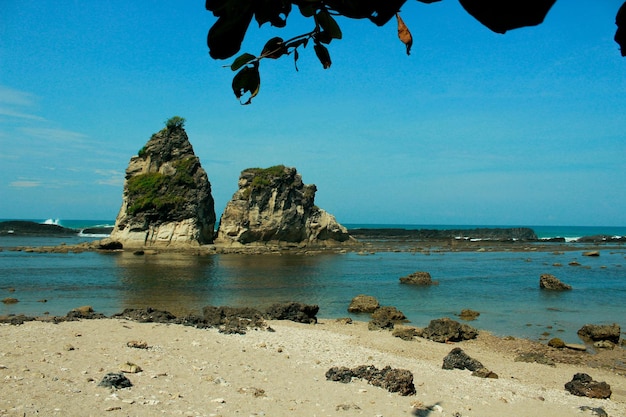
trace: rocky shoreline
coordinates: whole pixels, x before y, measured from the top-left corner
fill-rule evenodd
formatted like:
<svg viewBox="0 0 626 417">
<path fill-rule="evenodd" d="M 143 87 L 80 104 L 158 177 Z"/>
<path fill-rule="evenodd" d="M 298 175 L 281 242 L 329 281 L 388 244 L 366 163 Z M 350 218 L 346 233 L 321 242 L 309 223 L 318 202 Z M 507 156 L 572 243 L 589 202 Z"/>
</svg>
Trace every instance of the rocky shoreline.
<svg viewBox="0 0 626 417">
<path fill-rule="evenodd" d="M 0 356 L 3 395 L 0 401 L 0 416 L 118 414 L 144 416 L 160 414 L 225 416 L 236 415 L 400 415 L 466 417 L 602 415 L 616 417 L 626 408 L 626 369 L 618 367 L 626 359 L 621 348 L 594 353 L 560 349 L 522 339 L 494 337 L 482 331 L 470 340 L 437 342 L 420 336 L 401 337 L 388 330 L 373 330 L 365 323 L 343 319 L 317 320 L 309 306 L 288 303 L 274 310 L 274 317 L 260 317 L 256 310 L 224 307 L 205 307 L 201 323 L 184 322 L 167 312 L 149 309 L 128 309 L 107 319 L 86 306 L 73 310 L 62 320 L 32 320 L 16 326 L 0 326 L 3 334 Z M 25 397 L 24 390 L 38 394 Z"/>
</svg>

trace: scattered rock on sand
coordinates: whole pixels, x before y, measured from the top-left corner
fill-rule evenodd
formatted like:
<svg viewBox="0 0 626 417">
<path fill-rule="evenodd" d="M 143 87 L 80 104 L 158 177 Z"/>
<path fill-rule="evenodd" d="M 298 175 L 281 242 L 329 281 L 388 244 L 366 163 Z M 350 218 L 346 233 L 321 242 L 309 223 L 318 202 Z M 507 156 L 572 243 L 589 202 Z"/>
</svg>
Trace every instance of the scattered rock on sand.
<svg viewBox="0 0 626 417">
<path fill-rule="evenodd" d="M 565 348 L 566 345 L 565 344 L 563 340 L 559 338 L 553 338 L 548 341 L 547 345 L 554 348 L 560 349 Z"/>
<path fill-rule="evenodd" d="M 271 306 L 266 310 L 266 317 L 271 320 L 288 320 L 301 323 L 313 324 L 318 322 L 316 316 L 319 310 L 319 305 L 309 305 L 295 302 L 291 302 L 282 304 L 278 303 Z"/>
<path fill-rule="evenodd" d="M 335 381 L 345 383 L 351 382 L 352 378 L 361 378 L 366 380 L 372 385 L 386 389 L 391 392 L 397 392 L 404 396 L 416 394 L 416 390 L 413 381 L 413 375 L 410 371 L 402 369 L 394 369 L 388 366 L 380 370 L 372 365 L 362 365 L 355 368 L 339 367 L 330 368 L 325 374 L 327 380 Z"/>
<path fill-rule="evenodd" d="M 434 285 L 438 285 L 438 281 L 433 281 L 431 277 L 430 273 L 422 271 L 418 271 L 409 275 L 400 278 L 400 283 L 407 284 L 425 286 Z"/>
<path fill-rule="evenodd" d="M 462 370 L 467 369 L 471 371 L 475 371 L 481 368 L 484 368 L 483 364 L 479 361 L 470 357 L 462 349 L 457 347 L 451 350 L 449 354 L 443 359 L 443 364 L 442 369 L 450 370 L 455 369 L 460 369 Z"/>
<path fill-rule="evenodd" d="M 445 317 L 444 318 L 431 320 L 429 324 L 421 333 L 421 337 L 440 343 L 451 342 L 474 339 L 478 334 L 478 330 L 466 324 L 462 324 L 449 318 Z"/>
<path fill-rule="evenodd" d="M 393 329 L 396 323 L 406 320 L 406 316 L 400 311 L 396 307 L 388 306 L 383 306 L 378 309 L 372 314 L 372 318 L 368 325 L 368 329 L 372 330 Z"/>
<path fill-rule="evenodd" d="M 131 387 L 132 385 L 131 381 L 122 373 L 107 373 L 103 378 L 98 385 L 99 386 L 118 389 Z"/>
<path fill-rule="evenodd" d="M 573 380 L 565 384 L 565 389 L 572 394 L 578 396 L 582 396 L 592 398 L 606 399 L 610 398 L 612 393 L 611 390 L 610 385 L 605 382 L 594 381 L 588 374 L 582 373 L 578 373 L 573 376 Z"/>
<path fill-rule="evenodd" d="M 361 294 L 356 296 L 352 299 L 350 304 L 348 308 L 348 312 L 355 313 L 372 313 L 381 306 L 380 305 L 378 300 L 375 297 Z"/>
<path fill-rule="evenodd" d="M 550 290 L 562 291 L 563 290 L 571 290 L 572 288 L 571 286 L 562 282 L 557 278 L 553 275 L 549 274 L 541 274 L 540 279 L 539 285 L 541 289 Z"/>
<path fill-rule="evenodd" d="M 403 340 L 409 341 L 415 339 L 413 338 L 419 334 L 419 330 L 413 327 L 405 326 L 397 326 L 399 327 L 394 327 L 394 328 L 392 332 L 392 336 L 397 337 Z"/>
</svg>

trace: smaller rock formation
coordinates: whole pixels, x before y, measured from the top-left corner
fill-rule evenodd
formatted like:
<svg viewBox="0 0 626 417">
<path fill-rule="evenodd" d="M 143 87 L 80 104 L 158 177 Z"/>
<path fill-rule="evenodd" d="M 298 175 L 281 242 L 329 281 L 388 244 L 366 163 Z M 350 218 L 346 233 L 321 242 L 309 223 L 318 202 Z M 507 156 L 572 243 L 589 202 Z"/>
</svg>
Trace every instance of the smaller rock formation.
<svg viewBox="0 0 626 417">
<path fill-rule="evenodd" d="M 548 341 L 547 345 L 553 348 L 560 349 L 562 349 L 566 347 L 566 345 L 564 341 L 562 339 L 558 338 L 553 338 Z"/>
<path fill-rule="evenodd" d="M 463 309 L 460 314 L 459 318 L 466 321 L 472 321 L 476 319 L 476 318 L 480 316 L 480 312 L 474 310 L 468 309 Z"/>
<path fill-rule="evenodd" d="M 269 320 L 288 320 L 301 323 L 313 324 L 318 322 L 316 316 L 319 310 L 319 305 L 310 305 L 294 302 L 290 302 L 288 303 L 277 303 L 267 308 L 265 315 Z"/>
<path fill-rule="evenodd" d="M 242 171 L 239 179 L 238 190 L 227 204 L 220 221 L 216 243 L 229 245 L 259 243 L 263 244 L 271 242 L 301 245 L 332 245 L 353 241 L 346 228 L 339 224 L 334 217 L 314 204 L 316 186 L 303 184 L 301 176 L 295 169 L 279 165 L 267 169 L 251 168 Z"/>
<path fill-rule="evenodd" d="M 431 277 L 430 273 L 422 271 L 418 271 L 409 275 L 400 278 L 400 283 L 407 284 L 424 286 L 435 285 L 439 285 L 438 281 L 433 281 Z"/>
<path fill-rule="evenodd" d="M 416 391 L 413 381 L 413 375 L 410 371 L 402 369 L 394 369 L 388 366 L 380 370 L 372 365 L 362 365 L 355 368 L 339 367 L 330 368 L 325 375 L 327 380 L 345 383 L 351 382 L 353 378 L 361 378 L 367 380 L 369 384 L 386 389 L 390 392 L 397 392 L 403 396 L 414 395 Z"/>
<path fill-rule="evenodd" d="M 372 314 L 372 318 L 368 325 L 368 330 L 378 330 L 387 329 L 389 330 L 393 329 L 395 324 L 402 321 L 406 320 L 406 316 L 400 311 L 396 308 L 391 306 L 383 306 L 378 309 Z"/>
<path fill-rule="evenodd" d="M 116 241 L 122 243 L 125 248 L 138 248 L 146 246 L 179 247 L 195 246 L 213 242 L 215 222 L 214 202 L 211 192 L 211 185 L 206 174 L 193 150 L 186 133 L 181 123 L 171 123 L 172 117 L 164 129 L 153 135 L 137 155 L 131 158 L 126 173 L 122 205 L 116 220 L 115 226 L 109 238 L 103 241 Z"/>
<path fill-rule="evenodd" d="M 482 363 L 466 354 L 462 349 L 457 347 L 451 350 L 449 354 L 443 359 L 443 364 L 442 369 L 450 370 L 455 369 L 460 369 L 462 370 L 467 369 L 471 371 L 475 371 L 479 369 L 484 367 Z"/>
<path fill-rule="evenodd" d="M 113 388 L 117 389 L 128 388 L 132 386 L 131 381 L 122 373 L 107 373 L 102 379 L 97 386 L 108 388 Z"/>
<path fill-rule="evenodd" d="M 350 304 L 348 308 L 348 312 L 353 313 L 372 313 L 380 307 L 379 301 L 375 297 L 361 294 L 356 296 L 352 299 Z"/>
<path fill-rule="evenodd" d="M 583 340 L 587 340 L 595 342 L 598 341 L 609 341 L 618 345 L 620 336 L 621 330 L 620 326 L 616 323 L 609 325 L 603 325 L 585 324 L 577 333 Z"/>
<path fill-rule="evenodd" d="M 605 382 L 594 381 L 588 374 L 582 373 L 578 373 L 573 376 L 573 380 L 565 384 L 565 389 L 573 395 L 586 397 L 590 398 L 607 399 L 611 397 L 612 393 L 610 385 Z"/>
<path fill-rule="evenodd" d="M 464 340 L 469 340 L 475 338 L 478 334 L 478 330 L 466 324 L 462 324 L 449 318 L 445 317 L 444 318 L 431 320 L 429 324 L 421 333 L 421 337 L 440 343 L 452 342 L 456 342 Z"/>
<path fill-rule="evenodd" d="M 419 331 L 416 327 L 402 326 L 395 326 L 392 332 L 392 336 L 397 337 L 403 340 L 410 341 L 414 339 L 415 337 L 419 335 Z"/>
<path fill-rule="evenodd" d="M 567 290 L 571 290 L 572 288 L 571 286 L 562 282 L 557 278 L 553 275 L 549 274 L 541 274 L 540 279 L 539 285 L 541 289 L 550 290 L 560 291 Z"/>
</svg>

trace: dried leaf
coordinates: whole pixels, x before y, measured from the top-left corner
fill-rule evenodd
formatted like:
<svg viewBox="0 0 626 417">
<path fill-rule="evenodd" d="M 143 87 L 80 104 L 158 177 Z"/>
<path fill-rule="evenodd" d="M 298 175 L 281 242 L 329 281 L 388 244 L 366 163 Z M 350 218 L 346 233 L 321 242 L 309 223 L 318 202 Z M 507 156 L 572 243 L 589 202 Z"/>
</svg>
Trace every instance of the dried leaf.
<svg viewBox="0 0 626 417">
<path fill-rule="evenodd" d="M 398 12 L 396 15 L 398 26 L 398 36 L 400 40 L 404 43 L 406 47 L 406 51 L 407 55 L 410 55 L 410 51 L 412 46 L 413 41 L 412 36 L 408 28 L 402 19 Z"/>
</svg>

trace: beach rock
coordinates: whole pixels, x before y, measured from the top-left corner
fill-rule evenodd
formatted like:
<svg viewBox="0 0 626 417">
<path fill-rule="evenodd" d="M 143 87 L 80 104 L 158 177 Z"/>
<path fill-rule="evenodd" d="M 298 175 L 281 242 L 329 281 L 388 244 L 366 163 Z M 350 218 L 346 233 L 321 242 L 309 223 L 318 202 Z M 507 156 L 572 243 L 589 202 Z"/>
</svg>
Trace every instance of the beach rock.
<svg viewBox="0 0 626 417">
<path fill-rule="evenodd" d="M 265 328 L 266 324 L 262 313 L 256 309 L 247 307 L 239 308 L 223 306 L 218 307 L 210 306 L 205 306 L 202 311 L 203 313 L 204 324 L 211 327 L 219 327 L 221 333 L 230 334 L 245 334 L 248 328 Z"/>
<path fill-rule="evenodd" d="M 176 125 L 167 127 L 153 135 L 137 155 L 132 157 L 126 170 L 122 205 L 116 219 L 115 226 L 108 241 L 119 242 L 126 248 L 157 247 L 191 247 L 213 242 L 216 219 L 210 181 L 196 156 L 183 126 Z"/>
<path fill-rule="evenodd" d="M 466 321 L 472 321 L 476 319 L 476 318 L 480 316 L 480 312 L 469 309 L 463 309 L 460 314 L 459 318 Z"/>
<path fill-rule="evenodd" d="M 6 297 L 8 298 L 5 298 L 1 301 L 5 304 L 15 304 L 19 302 L 20 301 L 16 298 L 10 297 Z"/>
<path fill-rule="evenodd" d="M 238 189 L 228 203 L 221 217 L 216 242 L 220 244 L 229 245 L 276 242 L 301 246 L 314 245 L 326 246 L 354 242 L 346 228 L 339 224 L 334 217 L 314 204 L 316 186 L 303 184 L 301 176 L 296 169 L 278 165 L 266 169 L 250 168 L 241 172 L 238 184 Z"/>
<path fill-rule="evenodd" d="M 23 314 L 20 314 L 16 315 L 4 315 L 0 316 L 0 323 L 5 324 L 17 325 L 21 325 L 27 322 L 31 321 L 35 321 L 36 319 L 35 317 L 27 316 Z"/>
<path fill-rule="evenodd" d="M 413 383 L 413 375 L 410 371 L 402 369 L 395 369 L 388 366 L 380 370 L 372 365 L 362 365 L 351 369 L 346 367 L 334 367 L 329 369 L 325 375 L 327 380 L 345 383 L 351 382 L 353 378 L 360 378 L 365 380 L 372 385 L 386 389 L 390 392 L 397 392 L 402 396 L 412 395 L 416 393 L 415 387 Z"/>
<path fill-rule="evenodd" d="M 274 304 L 267 309 L 265 315 L 269 320 L 288 320 L 296 322 L 311 324 L 317 323 L 317 319 L 316 315 L 319 310 L 319 305 L 310 305 L 293 302 L 281 304 L 280 303 Z"/>
<path fill-rule="evenodd" d="M 557 349 L 561 349 L 566 347 L 566 345 L 562 339 L 558 338 L 553 338 L 549 340 L 547 344 L 549 346 Z"/>
<path fill-rule="evenodd" d="M 97 246 L 98 249 L 108 251 L 121 250 L 123 249 L 123 245 L 121 242 L 114 240 L 109 239 L 111 238 L 107 238 L 100 241 Z"/>
<path fill-rule="evenodd" d="M 350 304 L 348 308 L 348 312 L 355 313 L 371 313 L 380 307 L 379 301 L 375 297 L 361 294 L 356 296 L 352 299 Z"/>
<path fill-rule="evenodd" d="M 494 372 L 486 368 L 480 368 L 472 372 L 472 376 L 474 376 L 482 378 L 499 379 L 499 376 Z"/>
<path fill-rule="evenodd" d="M 433 281 L 431 277 L 430 273 L 423 271 L 418 271 L 406 276 L 399 278 L 401 284 L 406 284 L 423 286 L 438 285 L 438 281 Z"/>
<path fill-rule="evenodd" d="M 65 318 L 69 321 L 83 319 L 99 319 L 106 318 L 105 314 L 100 313 L 96 313 L 91 306 L 82 306 L 72 310 L 66 314 Z"/>
<path fill-rule="evenodd" d="M 400 311 L 396 307 L 388 306 L 383 306 L 376 310 L 372 315 L 371 321 L 368 324 L 368 329 L 372 330 L 393 329 L 395 324 L 402 321 L 406 320 L 406 316 Z"/>
<path fill-rule="evenodd" d="M 403 340 L 409 341 L 414 339 L 419 333 L 418 329 L 413 327 L 403 326 L 398 326 L 393 328 L 392 336 L 397 337 Z"/>
<path fill-rule="evenodd" d="M 473 339 L 478 335 L 478 330 L 466 324 L 462 324 L 449 318 L 445 317 L 440 319 L 431 320 L 428 326 L 424 329 L 422 331 L 420 336 L 433 341 L 441 343 L 449 342 L 454 342 Z"/>
<path fill-rule="evenodd" d="M 620 336 L 621 330 L 620 326 L 616 323 L 609 325 L 603 325 L 585 324 L 582 328 L 578 330 L 577 334 L 584 340 L 596 341 L 607 340 L 618 345 Z"/>
<path fill-rule="evenodd" d="M 597 257 L 600 256 L 600 252 L 596 250 L 592 251 L 587 251 L 583 253 L 583 256 L 593 257 Z"/>
<path fill-rule="evenodd" d="M 541 274 L 540 279 L 539 285 L 541 289 L 561 291 L 564 290 L 571 290 L 572 288 L 571 286 L 562 282 L 557 278 L 553 275 L 549 274 Z"/>
<path fill-rule="evenodd" d="M 601 341 L 594 342 L 593 346 L 596 348 L 601 349 L 613 349 L 616 345 L 612 342 L 608 340 L 599 340 Z"/>
<path fill-rule="evenodd" d="M 128 308 L 119 313 L 113 315 L 112 318 L 122 318 L 142 322 L 167 323 L 177 323 L 177 317 L 168 311 L 159 310 L 148 307 L 149 308 L 140 309 Z"/>
<path fill-rule="evenodd" d="M 610 385 L 605 382 L 598 382 L 593 380 L 592 377 L 584 373 L 578 373 L 573 376 L 573 380 L 565 384 L 565 389 L 573 395 L 586 397 L 590 398 L 607 399 L 611 397 L 612 393 Z"/>
<path fill-rule="evenodd" d="M 117 389 L 128 388 L 132 386 L 131 381 L 122 373 L 107 373 L 102 379 L 99 383 L 98 386 L 109 388 L 113 388 Z"/>
<path fill-rule="evenodd" d="M 450 370 L 455 369 L 460 369 L 462 370 L 467 369 L 471 371 L 475 371 L 479 369 L 484 368 L 483 364 L 479 361 L 468 356 L 462 349 L 457 347 L 451 350 L 449 354 L 443 359 L 443 364 L 442 369 Z"/>
</svg>

